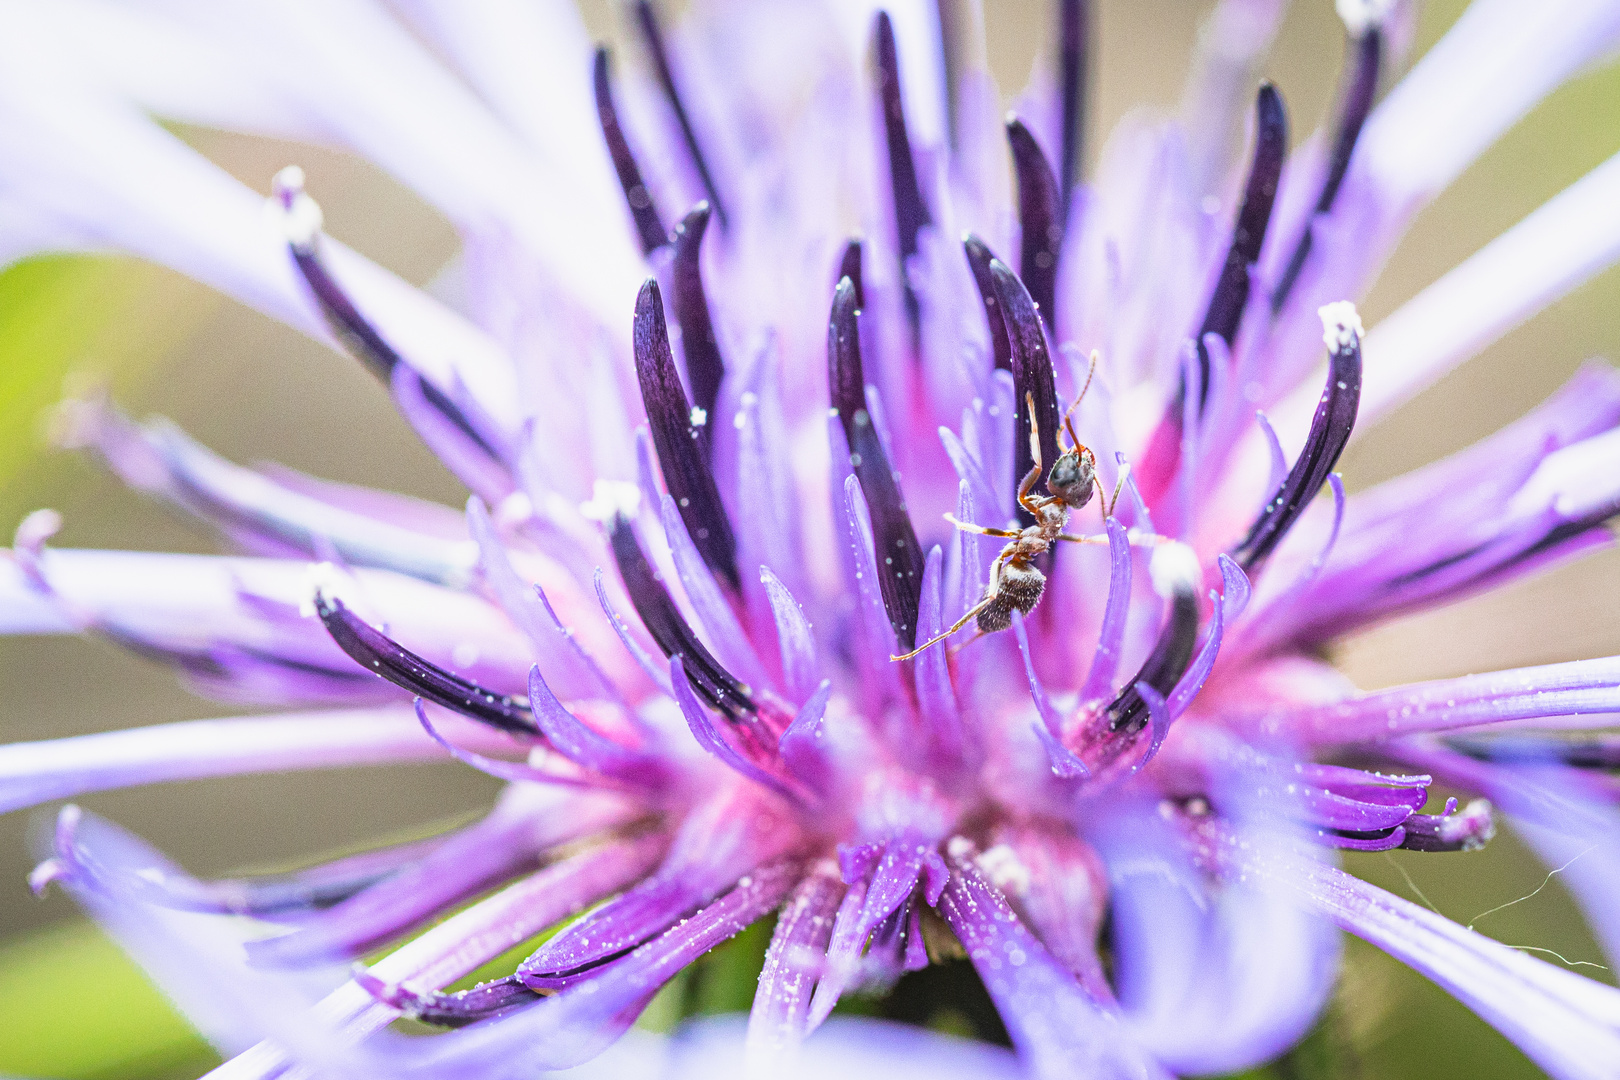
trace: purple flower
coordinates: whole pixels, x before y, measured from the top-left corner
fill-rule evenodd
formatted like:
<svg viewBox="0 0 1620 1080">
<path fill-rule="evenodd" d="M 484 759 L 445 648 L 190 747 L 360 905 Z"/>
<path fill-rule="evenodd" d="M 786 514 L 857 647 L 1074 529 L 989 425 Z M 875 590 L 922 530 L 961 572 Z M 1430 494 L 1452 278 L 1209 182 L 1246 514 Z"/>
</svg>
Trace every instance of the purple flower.
<svg viewBox="0 0 1620 1080">
<path fill-rule="evenodd" d="M 454 833 L 268 879 L 199 881 L 117 828 L 66 806 L 35 886 L 62 885 L 124 942 L 232 1058 L 224 1075 L 510 1076 L 591 1063 L 605 1075 L 764 1070 L 1154 1077 L 1246 1069 L 1288 1048 L 1309 1028 L 1332 987 L 1340 929 L 1367 939 L 1441 984 L 1558 1077 L 1607 1077 L 1620 1056 L 1620 992 L 1469 931 L 1337 869 L 1334 849 L 1464 852 L 1488 841 L 1498 807 L 1567 879 L 1611 954 L 1620 959 L 1615 737 L 1592 732 L 1620 710 L 1620 657 L 1360 693 L 1320 659 L 1320 646 L 1357 627 L 1494 586 L 1608 544 L 1620 496 L 1620 377 L 1598 364 L 1497 436 L 1418 472 L 1347 497 L 1333 467 L 1356 432 L 1620 255 L 1620 158 L 1610 160 L 1365 334 L 1354 306 L 1416 212 L 1541 97 L 1620 41 L 1620 5 L 1594 0 L 1480 0 L 1381 102 L 1376 90 L 1410 37 L 1406 4 L 1339 0 L 1349 34 L 1342 100 L 1325 130 L 1292 148 L 1282 94 L 1254 74 L 1282 12 L 1279 0 L 1226 0 L 1215 9 L 1181 114 L 1128 119 L 1082 182 L 1087 6 L 1064 0 L 1052 62 L 1004 124 L 985 64 L 978 6 L 707 2 L 679 29 L 634 6 L 643 61 L 617 70 L 563 3 L 313 0 L 273 4 L 65 2 L 8 9 L 0 46 L 0 190 L 11 254 L 111 246 L 173 267 L 352 354 L 389 387 L 404 418 L 472 492 L 465 513 L 222 459 L 164 421 L 136 423 L 99 398 L 64 407 L 67 435 L 138 489 L 215 528 L 234 554 L 208 557 L 48 549 L 54 515 L 31 515 L 0 569 L 0 629 L 100 634 L 167 663 L 202 694 L 304 710 L 0 747 L 0 809 L 155 781 L 451 756 L 511 782 L 486 818 Z M 464 296 L 446 307 L 329 239 L 297 168 L 278 173 L 267 208 L 147 116 L 342 145 L 393 172 L 459 225 Z M 844 1019 L 808 1041 L 841 996 L 964 955 L 976 971 L 1017 1054 Z M 671 1044 L 621 1037 L 662 985 L 711 948 L 776 913 L 747 1034 L 710 1024 Z M 548 927 L 557 930 L 509 976 L 457 994 L 441 988 Z M 404 1014 L 447 1029 L 423 1039 L 381 1030 Z M 1476 797 L 1425 813 L 1433 782 Z"/>
</svg>

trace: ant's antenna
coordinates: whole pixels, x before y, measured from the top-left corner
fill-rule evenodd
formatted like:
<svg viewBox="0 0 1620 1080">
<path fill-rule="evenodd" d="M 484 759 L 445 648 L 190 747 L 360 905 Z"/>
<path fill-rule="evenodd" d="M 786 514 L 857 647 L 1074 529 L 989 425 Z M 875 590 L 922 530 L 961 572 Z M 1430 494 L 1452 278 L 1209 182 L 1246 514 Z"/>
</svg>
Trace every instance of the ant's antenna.
<svg viewBox="0 0 1620 1080">
<path fill-rule="evenodd" d="M 1072 425 L 1072 415 L 1084 399 L 1094 378 L 1099 359 L 1099 350 L 1093 349 L 1090 354 L 1090 361 L 1087 379 L 1079 394 L 1064 415 L 1061 428 L 1067 431 L 1071 444 L 1071 449 L 1081 445 Z"/>
</svg>

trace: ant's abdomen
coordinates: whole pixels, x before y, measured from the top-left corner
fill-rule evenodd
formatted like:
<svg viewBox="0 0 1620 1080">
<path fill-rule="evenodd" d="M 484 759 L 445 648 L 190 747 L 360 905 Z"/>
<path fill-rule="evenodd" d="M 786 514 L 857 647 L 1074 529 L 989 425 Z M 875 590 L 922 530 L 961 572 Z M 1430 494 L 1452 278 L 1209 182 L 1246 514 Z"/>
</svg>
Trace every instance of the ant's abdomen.
<svg viewBox="0 0 1620 1080">
<path fill-rule="evenodd" d="M 984 633 L 992 633 L 1008 629 L 1011 625 L 1012 612 L 1016 610 L 1027 615 L 1036 605 L 1044 592 L 1045 578 L 1041 571 L 1032 565 L 1022 565 L 1009 561 L 1001 569 L 999 583 L 994 599 L 978 616 L 976 622 L 977 628 Z"/>
</svg>

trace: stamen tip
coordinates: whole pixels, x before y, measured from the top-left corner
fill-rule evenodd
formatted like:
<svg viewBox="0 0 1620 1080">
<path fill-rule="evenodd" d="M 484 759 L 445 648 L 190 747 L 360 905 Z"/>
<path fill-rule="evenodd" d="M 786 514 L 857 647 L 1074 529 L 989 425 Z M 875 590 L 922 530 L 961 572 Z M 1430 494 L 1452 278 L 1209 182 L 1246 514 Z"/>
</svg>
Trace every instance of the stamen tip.
<svg viewBox="0 0 1620 1080">
<path fill-rule="evenodd" d="M 592 499 L 580 505 L 581 514 L 591 520 L 607 523 L 619 518 L 633 519 L 639 509 L 641 494 L 639 488 L 631 482 L 598 479 L 595 483 Z"/>
<path fill-rule="evenodd" d="M 40 862 L 27 876 L 27 884 L 36 897 L 43 897 L 50 885 L 69 876 L 68 865 L 60 858 L 53 857 Z"/>
<path fill-rule="evenodd" d="M 1347 300 L 1327 304 L 1317 310 L 1324 327 L 1324 344 L 1330 352 L 1337 353 L 1357 346 L 1365 333 L 1355 305 Z"/>
<path fill-rule="evenodd" d="M 1353 37 L 1359 37 L 1370 29 L 1380 28 L 1389 16 L 1395 5 L 1394 0 L 1336 0 L 1335 6 L 1337 13 L 1349 32 Z"/>
<path fill-rule="evenodd" d="M 1202 575 L 1197 555 L 1189 545 L 1178 541 L 1171 541 L 1156 548 L 1150 561 L 1150 575 L 1155 591 L 1166 597 L 1182 592 L 1196 592 Z"/>
<path fill-rule="evenodd" d="M 305 192 L 305 173 L 298 165 L 290 165 L 277 172 L 272 180 L 272 193 L 269 205 L 278 215 L 288 243 L 297 251 L 307 251 L 312 248 L 323 227 L 324 219 L 318 203 Z"/>
</svg>

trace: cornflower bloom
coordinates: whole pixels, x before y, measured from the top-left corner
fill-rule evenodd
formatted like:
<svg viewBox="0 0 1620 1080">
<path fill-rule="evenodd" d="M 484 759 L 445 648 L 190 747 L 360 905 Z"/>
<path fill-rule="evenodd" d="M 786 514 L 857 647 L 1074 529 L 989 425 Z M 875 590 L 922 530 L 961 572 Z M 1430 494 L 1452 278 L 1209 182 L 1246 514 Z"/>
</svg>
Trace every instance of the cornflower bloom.
<svg viewBox="0 0 1620 1080">
<path fill-rule="evenodd" d="M 1281 0 L 1222 0 L 1210 18 L 1182 114 L 1128 119 L 1082 181 L 1087 7 L 1061 0 L 1054 58 L 1006 120 L 986 69 L 978 5 L 706 1 L 675 31 L 645 1 L 631 7 L 642 60 L 617 71 L 563 2 L 283 1 L 8 4 L 0 37 L 0 184 L 7 253 L 113 247 L 178 269 L 353 355 L 385 382 L 404 418 L 472 492 L 465 513 L 224 460 L 163 421 L 136 423 L 95 397 L 65 406 L 62 430 L 133 486 L 214 527 L 234 554 L 209 557 L 52 549 L 49 511 L 26 518 L 0 571 L 0 623 L 9 633 L 94 633 L 169 663 L 202 694 L 311 710 L 170 725 L 0 748 L 0 804 L 8 811 L 122 785 L 451 756 L 510 782 L 487 817 L 456 832 L 276 877 L 199 881 L 124 831 L 66 806 L 34 885 L 65 887 L 126 945 L 232 1058 L 219 1075 L 516 1076 L 597 1061 L 605 1074 L 668 1067 L 1151 1077 L 1241 1069 L 1276 1056 L 1308 1030 L 1332 987 L 1341 929 L 1370 941 L 1451 991 L 1557 1077 L 1610 1077 L 1620 1056 L 1620 991 L 1491 940 L 1337 869 L 1335 849 L 1465 852 L 1488 841 L 1495 805 L 1565 877 L 1611 955 L 1620 956 L 1614 737 L 1593 732 L 1620 708 L 1620 657 L 1361 692 L 1320 659 L 1323 644 L 1370 623 L 1477 592 L 1604 546 L 1620 502 L 1620 375 L 1595 364 L 1515 425 L 1428 468 L 1348 497 L 1332 469 L 1352 435 L 1620 254 L 1620 158 L 1608 161 L 1364 335 L 1354 307 L 1417 211 L 1541 97 L 1620 41 L 1620 5 L 1592 0 L 1479 0 L 1380 102 L 1379 85 L 1410 37 L 1404 6 L 1340 0 L 1349 41 L 1341 100 L 1325 129 L 1291 150 L 1282 95 L 1253 76 L 1281 16 Z M 149 117 L 344 146 L 392 171 L 462 230 L 464 297 L 447 307 L 328 238 L 298 169 L 278 174 L 267 207 Z M 723 940 L 776 914 L 746 1037 L 611 1047 L 670 978 Z M 803 1044 L 840 998 L 956 957 L 975 969 L 1014 1053 L 850 1020 Z M 461 993 L 442 989 L 511 946 L 552 931 L 514 973 Z M 417 1037 L 384 1029 L 402 1015 L 448 1030 Z M 1474 800 L 1422 812 L 1437 782 Z"/>
</svg>

